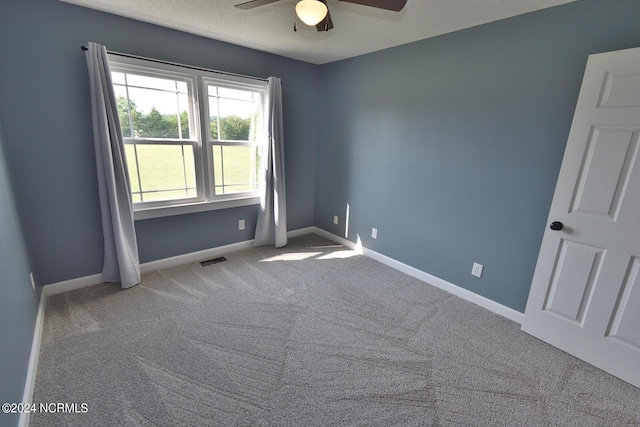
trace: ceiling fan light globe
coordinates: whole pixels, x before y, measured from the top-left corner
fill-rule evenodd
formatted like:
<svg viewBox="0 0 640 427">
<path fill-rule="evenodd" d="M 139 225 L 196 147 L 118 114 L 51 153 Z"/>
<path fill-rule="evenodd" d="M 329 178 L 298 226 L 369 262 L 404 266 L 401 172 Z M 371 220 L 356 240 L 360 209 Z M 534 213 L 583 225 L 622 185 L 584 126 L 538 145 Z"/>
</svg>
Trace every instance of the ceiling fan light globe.
<svg viewBox="0 0 640 427">
<path fill-rule="evenodd" d="M 310 26 L 314 26 L 321 22 L 327 15 L 328 9 L 326 5 L 320 1 L 316 0 L 302 0 L 297 3 L 295 10 L 297 15 L 305 24 Z"/>
</svg>

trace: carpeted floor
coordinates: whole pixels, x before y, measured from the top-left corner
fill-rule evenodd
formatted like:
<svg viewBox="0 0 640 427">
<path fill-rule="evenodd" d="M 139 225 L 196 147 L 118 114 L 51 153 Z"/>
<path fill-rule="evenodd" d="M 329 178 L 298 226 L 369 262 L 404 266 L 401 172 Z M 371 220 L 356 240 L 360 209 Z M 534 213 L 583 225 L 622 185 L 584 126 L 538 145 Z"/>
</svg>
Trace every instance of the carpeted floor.
<svg viewBox="0 0 640 427">
<path fill-rule="evenodd" d="M 33 413 L 30 425 L 125 426 L 254 426 L 394 426 L 640 426 L 640 390 L 521 332 L 517 324 L 312 234 L 293 239 L 285 249 L 257 248 L 227 255 L 229 261 L 204 267 L 193 264 L 144 275 L 142 284 L 123 292 L 113 285 L 100 285 L 51 297 L 47 303 L 45 325 L 33 402 L 86 403 L 87 413 Z"/>
</svg>

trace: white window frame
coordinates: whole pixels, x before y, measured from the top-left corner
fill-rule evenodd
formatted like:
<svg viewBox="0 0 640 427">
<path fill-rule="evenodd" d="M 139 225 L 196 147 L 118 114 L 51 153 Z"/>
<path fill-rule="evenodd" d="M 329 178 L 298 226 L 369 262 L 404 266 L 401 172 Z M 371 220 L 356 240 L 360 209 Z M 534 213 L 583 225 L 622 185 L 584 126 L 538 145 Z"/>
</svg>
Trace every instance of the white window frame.
<svg viewBox="0 0 640 427">
<path fill-rule="evenodd" d="M 203 77 L 202 80 L 203 95 L 202 99 L 208 100 L 204 103 L 203 110 L 205 111 L 207 122 L 203 129 L 206 133 L 206 138 L 202 138 L 206 142 L 205 149 L 207 152 L 207 160 L 211 171 L 214 171 L 213 158 L 213 145 L 234 146 L 247 146 L 252 147 L 256 146 L 264 148 L 264 136 L 258 137 L 255 142 L 238 140 L 216 140 L 211 137 L 210 130 L 210 115 L 208 98 L 209 96 L 207 89 L 209 85 L 231 89 L 246 90 L 259 93 L 262 107 L 256 131 L 260 134 L 264 134 L 265 110 L 264 106 L 266 94 L 266 81 L 264 85 L 257 85 L 253 82 L 246 79 L 242 80 L 238 78 L 234 79 L 233 83 L 230 83 L 229 79 L 223 79 L 216 77 Z M 211 194 L 213 199 L 222 201 L 237 198 L 236 194 L 245 194 L 248 196 L 259 197 L 262 189 L 263 180 L 259 182 L 259 187 L 256 191 L 232 194 L 220 195 L 215 195 L 215 174 L 211 174 L 209 184 Z"/>
<path fill-rule="evenodd" d="M 253 205 L 260 203 L 260 194 L 263 184 L 262 179 L 258 191 L 221 195 L 215 195 L 214 186 L 214 171 L 212 146 L 214 142 L 210 136 L 210 125 L 207 88 L 208 84 L 235 89 L 256 91 L 261 95 L 261 114 L 264 122 L 265 115 L 266 81 L 244 77 L 224 74 L 206 70 L 154 61 L 109 54 L 109 63 L 111 71 L 137 74 L 152 77 L 164 77 L 187 82 L 188 87 L 190 121 L 190 139 L 165 139 L 124 137 L 125 144 L 154 144 L 189 145 L 193 147 L 197 197 L 154 202 L 134 203 L 134 216 L 136 220 Z M 264 126 L 256 130 L 259 134 L 258 145 L 264 148 L 265 138 Z M 224 141 L 230 145 L 257 145 L 243 141 Z"/>
</svg>

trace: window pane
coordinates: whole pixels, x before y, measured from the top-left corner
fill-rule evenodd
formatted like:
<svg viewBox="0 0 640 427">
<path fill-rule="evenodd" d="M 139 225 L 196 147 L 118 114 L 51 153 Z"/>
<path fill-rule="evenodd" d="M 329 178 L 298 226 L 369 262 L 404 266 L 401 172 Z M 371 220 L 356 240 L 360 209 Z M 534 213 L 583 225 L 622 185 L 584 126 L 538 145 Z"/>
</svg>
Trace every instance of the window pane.
<svg viewBox="0 0 640 427">
<path fill-rule="evenodd" d="M 215 194 L 219 195 L 257 191 L 258 189 L 258 179 L 260 171 L 260 149 L 256 146 L 233 146 L 213 145 L 213 155 L 215 186 Z"/>
<path fill-rule="evenodd" d="M 197 196 L 193 147 L 189 145 L 163 145 L 127 144 L 126 151 L 132 190 L 134 201 L 143 202 L 179 199 Z"/>
<path fill-rule="evenodd" d="M 217 87 L 208 85 L 211 136 L 214 140 L 255 141 L 257 133 L 256 130 L 259 120 L 260 97 L 258 93 L 244 90 L 239 90 Z"/>
<path fill-rule="evenodd" d="M 123 136 L 128 137 L 132 137 L 134 136 L 131 130 L 131 126 L 129 112 L 129 105 L 127 99 L 126 87 L 124 86 L 114 85 L 114 91 L 116 98 L 119 115 L 122 131 Z"/>
<path fill-rule="evenodd" d="M 220 140 L 227 140 L 246 141 L 255 140 L 255 133 L 253 127 L 253 122 L 250 117 L 244 118 L 237 115 L 232 115 L 228 116 L 221 116 L 219 120 L 220 122 Z"/>
<path fill-rule="evenodd" d="M 218 98 L 213 97 L 209 97 L 209 103 L 210 125 L 210 132 L 211 138 L 215 140 L 219 139 L 218 124 Z"/>
<path fill-rule="evenodd" d="M 180 139 L 190 139 L 189 118 L 188 112 L 189 104 L 187 95 L 182 94 L 178 96 L 178 108 L 176 113 L 179 112 L 177 116 L 179 120 L 179 129 Z"/>
<path fill-rule="evenodd" d="M 227 98 L 243 100 L 248 100 L 250 101 L 254 99 L 255 93 L 250 91 L 242 90 L 231 89 L 222 87 L 218 87 L 218 94 L 220 97 Z"/>
<path fill-rule="evenodd" d="M 136 86 L 146 88 L 150 88 L 162 90 L 167 91 L 176 91 L 176 82 L 175 80 L 160 78 L 150 77 L 133 74 L 127 74 L 127 81 L 128 85 L 132 86 Z"/>
<path fill-rule="evenodd" d="M 188 90 L 186 82 L 181 81 L 177 81 L 177 90 L 182 93 L 187 94 L 188 92 Z"/>
<path fill-rule="evenodd" d="M 125 82 L 124 73 L 118 72 L 112 72 L 112 80 L 113 84 L 125 84 Z"/>
<path fill-rule="evenodd" d="M 114 88 L 117 99 L 117 104 L 123 133 L 125 137 L 152 138 L 191 139 L 189 109 L 190 102 L 186 82 L 169 79 L 155 78 L 131 74 L 113 72 L 112 75 L 114 79 Z"/>
<path fill-rule="evenodd" d="M 138 164 L 136 160 L 136 146 L 133 144 L 125 144 L 125 154 L 126 156 L 132 195 L 137 196 L 139 202 L 140 200 L 140 189 L 138 173 Z M 134 201 L 135 203 L 135 196 Z"/>
<path fill-rule="evenodd" d="M 179 110 L 179 99 L 174 93 L 162 92 L 147 89 L 133 88 L 129 88 L 129 93 L 131 116 L 134 128 L 133 132 L 135 137 L 148 138 L 180 138 L 178 119 L 183 116 L 180 121 L 188 123 L 188 116 L 186 102 L 183 111 Z M 186 129 L 181 129 L 184 135 L 188 135 L 188 124 Z"/>
<path fill-rule="evenodd" d="M 213 148 L 214 173 L 214 182 L 218 185 L 223 185 L 223 173 L 222 175 L 223 167 L 222 159 L 223 151 L 222 152 L 223 146 L 219 145 L 214 145 Z"/>
</svg>

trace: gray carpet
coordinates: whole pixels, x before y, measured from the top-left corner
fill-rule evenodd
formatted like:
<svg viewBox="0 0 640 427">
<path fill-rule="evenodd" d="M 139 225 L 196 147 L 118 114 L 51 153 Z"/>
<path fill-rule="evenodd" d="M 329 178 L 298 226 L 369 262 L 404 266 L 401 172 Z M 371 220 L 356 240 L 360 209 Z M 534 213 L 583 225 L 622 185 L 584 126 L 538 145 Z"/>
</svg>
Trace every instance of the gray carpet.
<svg viewBox="0 0 640 427">
<path fill-rule="evenodd" d="M 517 324 L 312 234 L 293 239 L 285 249 L 259 248 L 229 254 L 227 262 L 204 267 L 193 264 L 144 275 L 142 284 L 123 292 L 112 285 L 98 285 L 49 298 L 33 402 L 87 403 L 87 414 L 32 414 L 31 425 L 126 426 L 339 426 L 346 425 L 369 426 L 640 426 L 640 390 L 627 384 L 521 332 Z"/>
</svg>

